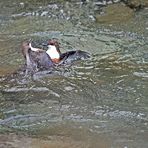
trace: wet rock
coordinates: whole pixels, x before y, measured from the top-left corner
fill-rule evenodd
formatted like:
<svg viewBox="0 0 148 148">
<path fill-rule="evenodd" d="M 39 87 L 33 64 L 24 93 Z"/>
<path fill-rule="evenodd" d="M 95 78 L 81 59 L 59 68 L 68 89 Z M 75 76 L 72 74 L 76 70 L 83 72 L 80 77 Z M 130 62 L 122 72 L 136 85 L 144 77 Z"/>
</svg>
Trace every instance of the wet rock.
<svg viewBox="0 0 148 148">
<path fill-rule="evenodd" d="M 133 10 L 123 4 L 112 4 L 114 5 L 109 5 L 103 9 L 104 13 L 100 15 L 101 14 L 97 14 L 96 17 L 97 24 L 98 23 L 108 23 L 106 24 L 110 23 L 109 24 L 121 23 L 125 22 L 129 20 L 133 17 L 134 13 Z"/>
<path fill-rule="evenodd" d="M 133 9 L 137 9 L 145 7 L 148 7 L 148 0 L 124 0 L 125 4 L 131 8 Z"/>
<path fill-rule="evenodd" d="M 101 6 L 105 6 L 109 4 L 118 3 L 122 0 L 97 0 L 96 2 L 92 2 L 96 5 Z"/>
<path fill-rule="evenodd" d="M 12 88 L 4 89 L 3 92 L 10 93 L 23 92 L 33 91 L 34 92 L 47 92 L 50 90 L 48 88 L 44 87 L 28 88 L 20 88 L 14 87 Z"/>
</svg>

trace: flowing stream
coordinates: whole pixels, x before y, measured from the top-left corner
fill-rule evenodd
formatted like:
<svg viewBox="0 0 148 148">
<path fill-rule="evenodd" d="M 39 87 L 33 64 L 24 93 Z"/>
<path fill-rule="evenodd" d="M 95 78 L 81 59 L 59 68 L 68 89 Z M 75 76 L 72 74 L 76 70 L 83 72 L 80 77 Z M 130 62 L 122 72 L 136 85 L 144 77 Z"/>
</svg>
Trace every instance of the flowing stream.
<svg viewBox="0 0 148 148">
<path fill-rule="evenodd" d="M 55 148 L 59 147 L 64 148 L 132 148 L 148 148 L 148 142 L 148 81 L 148 9 L 144 8 L 138 12 L 134 12 L 134 16 L 127 22 L 123 23 L 120 22 L 110 25 L 110 23 L 100 24 L 95 21 L 95 14 L 104 11 L 99 7 L 97 7 L 94 3 L 84 4 L 78 1 L 74 2 L 68 2 L 58 1 L 57 3 L 46 1 L 41 2 L 37 1 L 32 2 L 28 1 L 9 0 L 0 2 L 1 7 L 0 14 L 0 109 L 0 147 L 7 148 L 11 147 L 20 148 L 40 148 L 44 147 Z M 50 38 L 57 38 L 60 43 L 62 53 L 63 52 L 74 49 L 78 49 L 86 51 L 91 54 L 91 58 L 87 60 L 76 62 L 73 66 L 57 67 L 54 74 L 50 75 L 46 73 L 41 76 L 39 74 L 32 77 L 12 77 L 11 74 L 21 67 L 24 62 L 23 56 L 21 55 L 20 48 L 21 42 L 27 39 L 31 39 L 40 42 Z"/>
</svg>

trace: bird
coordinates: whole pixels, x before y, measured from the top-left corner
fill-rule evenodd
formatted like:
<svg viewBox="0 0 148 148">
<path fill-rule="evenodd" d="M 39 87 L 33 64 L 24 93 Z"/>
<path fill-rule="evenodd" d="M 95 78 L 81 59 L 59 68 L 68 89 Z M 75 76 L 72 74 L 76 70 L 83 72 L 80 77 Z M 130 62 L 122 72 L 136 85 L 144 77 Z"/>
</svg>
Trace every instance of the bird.
<svg viewBox="0 0 148 148">
<path fill-rule="evenodd" d="M 56 39 L 52 38 L 54 39 L 49 39 L 46 44 L 43 45 L 46 46 L 47 46 L 47 50 L 45 50 L 41 48 L 37 48 L 32 46 L 32 42 L 30 41 L 24 41 L 21 46 L 21 50 L 24 57 L 26 61 L 25 63 L 27 71 L 35 72 L 38 71 L 48 70 L 56 66 L 63 65 L 70 65 L 74 63 L 76 61 L 90 58 L 90 54 L 88 52 L 80 50 L 73 50 L 62 53 L 60 50 L 59 42 Z"/>
<path fill-rule="evenodd" d="M 50 57 L 54 63 L 59 64 L 59 65 L 62 64 L 71 64 L 76 61 L 85 59 L 90 58 L 90 54 L 88 52 L 80 50 L 74 50 L 68 51 L 64 53 L 61 52 L 59 48 L 59 42 L 55 39 L 49 39 L 47 43 L 47 46 L 48 48 L 46 52 Z"/>
</svg>

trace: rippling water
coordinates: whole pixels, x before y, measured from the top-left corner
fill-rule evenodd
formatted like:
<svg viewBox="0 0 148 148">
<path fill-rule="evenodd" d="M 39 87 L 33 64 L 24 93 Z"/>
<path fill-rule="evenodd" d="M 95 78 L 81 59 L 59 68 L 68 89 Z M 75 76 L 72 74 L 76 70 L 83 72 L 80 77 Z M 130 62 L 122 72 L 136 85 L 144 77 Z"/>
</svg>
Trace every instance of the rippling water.
<svg viewBox="0 0 148 148">
<path fill-rule="evenodd" d="M 18 145 L 15 147 L 20 147 L 24 144 L 27 147 L 55 147 L 61 145 L 68 147 L 125 147 L 147 147 L 148 128 L 148 95 L 147 91 L 148 83 L 148 71 L 147 67 L 148 61 L 148 54 L 147 50 L 148 46 L 147 35 L 138 32 L 130 32 L 130 27 L 123 31 L 116 30 L 109 27 L 109 29 L 103 29 L 106 27 L 92 27 L 80 24 L 77 16 L 71 17 L 68 22 L 66 17 L 70 17 L 73 11 L 66 14 L 64 18 L 58 14 L 50 16 L 49 6 L 54 11 L 60 7 L 61 14 L 66 9 L 59 5 L 52 5 L 42 7 L 40 3 L 31 9 L 25 7 L 27 3 L 16 3 L 14 0 L 14 6 L 19 5 L 20 10 L 14 11 L 12 7 L 7 13 L 4 6 L 3 10 L 6 14 L 2 13 L 0 20 L 2 22 L 0 26 L 0 61 L 1 65 L 0 72 L 0 127 L 1 135 L 4 145 L 9 141 L 11 145 L 5 146 Z M 26 39 L 31 39 L 40 41 L 53 37 L 57 38 L 61 44 L 61 49 L 63 52 L 67 50 L 76 49 L 87 51 L 92 55 L 91 59 L 79 62 L 72 66 L 64 67 L 57 67 L 53 74 L 46 74 L 41 76 L 37 75 L 30 78 L 14 77 L 6 76 L 18 69 L 24 61 L 19 50 L 21 42 Z M 141 14 L 145 20 L 146 19 L 143 14 L 148 13 L 145 9 L 145 13 Z M 91 8 L 88 14 L 92 14 Z M 21 6 L 25 8 L 21 10 Z M 19 136 L 14 134 L 19 133 Z"/>
</svg>

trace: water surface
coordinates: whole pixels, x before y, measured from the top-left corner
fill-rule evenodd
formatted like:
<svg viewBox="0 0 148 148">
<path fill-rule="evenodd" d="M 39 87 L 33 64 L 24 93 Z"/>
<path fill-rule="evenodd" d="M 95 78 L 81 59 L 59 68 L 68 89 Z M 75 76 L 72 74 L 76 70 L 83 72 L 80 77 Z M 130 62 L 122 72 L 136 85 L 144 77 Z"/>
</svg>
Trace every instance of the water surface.
<svg viewBox="0 0 148 148">
<path fill-rule="evenodd" d="M 148 94 L 147 90 L 148 84 L 148 71 L 147 67 L 148 63 L 147 17 L 148 9 L 141 10 L 131 21 L 124 25 L 108 25 L 98 24 L 92 19 L 93 13 L 93 5 L 84 6 L 79 3 L 56 3 L 38 3 L 30 5 L 26 2 L 19 3 L 13 0 L 13 7 L 7 11 L 11 3 L 1 2 L 2 8 L 0 18 L 1 23 L 0 26 L 0 62 L 1 66 L 0 71 L 0 131 L 1 147 L 8 147 L 36 147 L 83 147 L 93 148 L 128 147 L 141 147 L 146 148 L 148 145 L 147 139 L 148 135 Z M 74 66 L 61 67 L 57 67 L 54 75 L 45 75 L 39 78 L 38 76 L 23 78 L 21 76 L 15 77 L 8 76 L 24 64 L 24 60 L 20 52 L 20 45 L 23 40 L 27 39 L 31 39 L 35 41 L 42 41 L 53 37 L 58 39 L 61 44 L 61 48 L 62 52 L 74 49 L 79 49 L 91 53 L 92 57 L 88 60 L 77 62 Z M 143 21 L 138 22 L 136 18 L 138 18 Z M 144 25 L 139 29 L 140 24 Z M 132 28 L 132 24 L 137 24 L 133 27 Z M 89 15 L 89 18 L 84 15 Z"/>
</svg>

